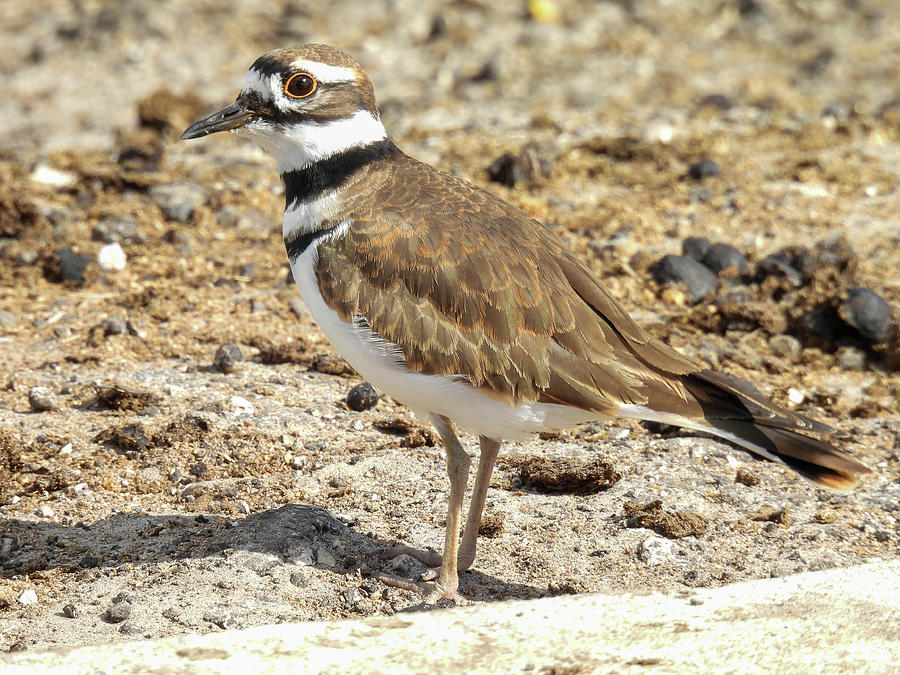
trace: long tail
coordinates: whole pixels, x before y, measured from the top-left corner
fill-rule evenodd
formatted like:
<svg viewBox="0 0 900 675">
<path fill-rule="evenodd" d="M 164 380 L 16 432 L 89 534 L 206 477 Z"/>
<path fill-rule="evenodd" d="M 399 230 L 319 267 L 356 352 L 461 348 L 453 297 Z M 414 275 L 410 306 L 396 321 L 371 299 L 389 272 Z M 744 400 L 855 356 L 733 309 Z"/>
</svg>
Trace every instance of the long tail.
<svg viewBox="0 0 900 675">
<path fill-rule="evenodd" d="M 869 467 L 828 443 L 807 433 L 834 433 L 833 429 L 821 423 L 778 406 L 766 398 L 747 381 L 725 374 L 704 370 L 682 376 L 681 382 L 687 395 L 687 400 L 670 389 L 654 388 L 648 406 L 623 406 L 620 415 L 667 423 L 712 434 L 732 442 L 768 459 L 781 462 L 815 483 L 836 489 L 849 489 L 856 484 L 858 476 L 872 471 Z"/>
</svg>

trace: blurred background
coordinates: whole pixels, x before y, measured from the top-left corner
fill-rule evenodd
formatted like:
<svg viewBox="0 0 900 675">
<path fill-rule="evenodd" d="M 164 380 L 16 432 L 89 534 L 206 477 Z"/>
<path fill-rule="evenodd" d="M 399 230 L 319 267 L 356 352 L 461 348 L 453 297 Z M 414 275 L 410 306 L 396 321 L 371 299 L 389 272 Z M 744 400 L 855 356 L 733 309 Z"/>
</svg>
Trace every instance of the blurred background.
<svg viewBox="0 0 900 675">
<path fill-rule="evenodd" d="M 734 108 L 816 116 L 829 107 L 840 116 L 897 114 L 900 73 L 900 10 L 892 0 L 703 0 L 687 3 L 658 0 L 542 0 L 502 2 L 413 0 L 304 2 L 300 1 L 178 0 L 35 0 L 26 3 L 2 1 L 0 147 L 39 152 L 64 147 L 113 148 L 117 132 L 136 127 L 138 103 L 158 90 L 197 97 L 205 107 L 232 100 L 250 63 L 267 49 L 307 42 L 327 42 L 352 52 L 371 76 L 397 136 L 420 131 L 474 129 L 510 134 L 542 115 L 575 134 L 577 127 L 604 125 L 611 130 L 639 128 L 653 120 L 679 129 L 704 100 L 724 111 Z"/>
</svg>

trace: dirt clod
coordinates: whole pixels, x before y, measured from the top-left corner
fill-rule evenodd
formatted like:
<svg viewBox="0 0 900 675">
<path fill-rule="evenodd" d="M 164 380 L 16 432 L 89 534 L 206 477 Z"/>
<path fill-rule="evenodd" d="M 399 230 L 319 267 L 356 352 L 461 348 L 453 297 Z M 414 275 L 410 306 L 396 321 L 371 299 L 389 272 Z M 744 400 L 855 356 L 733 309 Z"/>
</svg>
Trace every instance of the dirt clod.
<svg viewBox="0 0 900 675">
<path fill-rule="evenodd" d="M 625 502 L 624 507 L 627 527 L 642 527 L 651 529 L 668 538 L 674 539 L 689 536 L 699 536 L 706 532 L 708 524 L 707 519 L 699 514 L 690 512 L 671 512 L 663 510 L 661 500 L 656 500 L 646 503 Z"/>
<path fill-rule="evenodd" d="M 498 462 L 502 468 L 516 470 L 523 486 L 540 491 L 576 494 L 593 494 L 608 489 L 618 481 L 621 476 L 612 463 L 604 459 L 581 460 L 565 458 L 551 458 L 513 453 L 501 456 Z"/>
</svg>

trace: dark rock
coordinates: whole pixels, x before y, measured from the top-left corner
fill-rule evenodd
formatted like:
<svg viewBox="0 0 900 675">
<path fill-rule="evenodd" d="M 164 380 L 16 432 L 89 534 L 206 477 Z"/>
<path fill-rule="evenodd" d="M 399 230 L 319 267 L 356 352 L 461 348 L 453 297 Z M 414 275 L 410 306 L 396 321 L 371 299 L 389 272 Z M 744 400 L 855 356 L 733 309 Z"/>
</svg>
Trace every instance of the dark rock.
<svg viewBox="0 0 900 675">
<path fill-rule="evenodd" d="M 74 604 L 70 603 L 64 606 L 62 610 L 62 614 L 67 618 L 76 618 L 79 616 L 79 612 L 77 608 Z"/>
<path fill-rule="evenodd" d="M 687 237 L 682 244 L 682 254 L 702 263 L 704 257 L 711 247 L 711 242 L 706 237 Z"/>
<path fill-rule="evenodd" d="M 217 351 L 214 358 L 214 365 L 216 369 L 223 373 L 230 373 L 235 371 L 237 364 L 243 361 L 243 356 L 239 347 L 231 343 L 227 343 L 220 346 Z"/>
<path fill-rule="evenodd" d="M 532 182 L 550 176 L 552 163 L 549 158 L 543 155 L 535 144 L 528 144 L 518 154 L 504 153 L 488 167 L 489 180 L 511 187 L 523 183 Z"/>
<path fill-rule="evenodd" d="M 841 318 L 848 324 L 854 328 L 865 338 L 875 343 L 886 342 L 890 337 L 892 326 L 891 307 L 884 299 L 872 290 L 862 287 L 854 287 L 849 290 L 847 298 L 841 304 L 838 311 Z"/>
<path fill-rule="evenodd" d="M 709 94 L 701 100 L 701 106 L 715 108 L 722 111 L 727 111 L 734 107 L 734 102 L 726 96 L 722 94 Z"/>
<path fill-rule="evenodd" d="M 715 291 L 717 287 L 717 279 L 715 274 L 702 264 L 692 258 L 686 256 L 666 255 L 653 267 L 653 277 L 659 284 L 674 283 L 684 284 L 689 301 L 694 304 Z"/>
<path fill-rule="evenodd" d="M 803 283 L 803 277 L 800 271 L 794 268 L 788 256 L 783 252 L 779 252 L 765 257 L 756 264 L 756 280 L 760 282 L 769 277 L 775 277 L 782 278 L 791 287 L 800 287 Z"/>
<path fill-rule="evenodd" d="M 141 241 L 143 238 L 138 234 L 136 224 L 133 220 L 114 217 L 107 217 L 100 221 L 92 228 L 91 233 L 92 240 L 107 243 Z"/>
<path fill-rule="evenodd" d="M 85 272 L 88 266 L 92 261 L 91 257 L 84 254 L 74 252 L 70 249 L 59 249 L 44 265 L 44 275 L 47 280 L 54 283 L 69 283 L 80 285 L 85 283 Z"/>
<path fill-rule="evenodd" d="M 127 331 L 127 326 L 125 321 L 120 318 L 115 316 L 112 316 L 107 318 L 100 324 L 105 336 L 118 335 L 124 335 Z"/>
<path fill-rule="evenodd" d="M 692 179 L 699 180 L 720 175 L 720 168 L 716 162 L 708 158 L 704 158 L 688 166 L 688 176 Z"/>
<path fill-rule="evenodd" d="M 829 307 L 824 307 L 811 310 L 805 313 L 800 320 L 800 327 L 803 333 L 828 343 L 834 343 L 838 336 L 841 324 L 840 320 L 835 311 Z"/>
<path fill-rule="evenodd" d="M 111 623 L 120 623 L 126 620 L 131 616 L 132 610 L 132 606 L 130 602 L 122 600 L 113 603 L 103 616 L 104 621 Z"/>
<path fill-rule="evenodd" d="M 101 560 L 95 556 L 89 555 L 85 555 L 78 561 L 78 566 L 83 569 L 93 569 L 99 567 L 101 563 Z"/>
<path fill-rule="evenodd" d="M 32 411 L 37 412 L 56 411 L 60 408 L 58 398 L 54 392 L 47 387 L 37 386 L 29 389 L 28 395 L 29 403 Z"/>
<path fill-rule="evenodd" d="M 749 275 L 749 265 L 746 256 L 736 248 L 728 244 L 722 243 L 716 243 L 711 245 L 702 260 L 703 264 L 715 273 L 727 276 L 736 276 L 745 277 Z"/>
<path fill-rule="evenodd" d="M 376 406 L 379 400 L 379 396 L 373 387 L 368 382 L 364 382 L 351 389 L 347 396 L 346 401 L 348 407 L 355 411 L 363 411 L 368 410 Z"/>
</svg>

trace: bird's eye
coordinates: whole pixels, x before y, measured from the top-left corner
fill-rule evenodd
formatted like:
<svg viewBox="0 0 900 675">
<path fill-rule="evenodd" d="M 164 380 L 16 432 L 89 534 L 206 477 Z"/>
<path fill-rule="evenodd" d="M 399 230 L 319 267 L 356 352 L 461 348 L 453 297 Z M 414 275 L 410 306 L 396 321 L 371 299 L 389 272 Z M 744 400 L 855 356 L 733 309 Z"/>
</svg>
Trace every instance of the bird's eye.
<svg viewBox="0 0 900 675">
<path fill-rule="evenodd" d="M 317 82 L 312 76 L 306 73 L 298 73 L 291 76 L 284 85 L 284 92 L 288 97 L 299 99 L 305 98 L 314 93 L 317 87 Z"/>
</svg>

